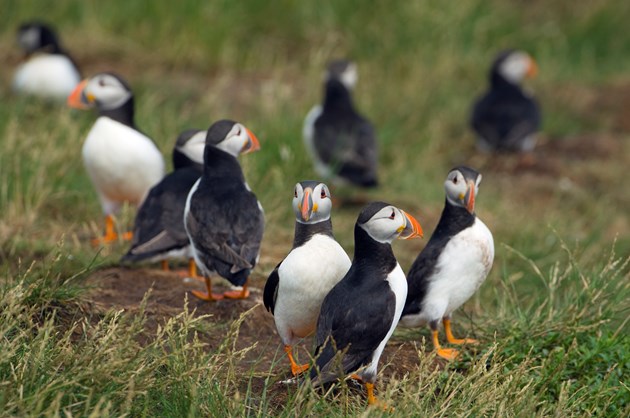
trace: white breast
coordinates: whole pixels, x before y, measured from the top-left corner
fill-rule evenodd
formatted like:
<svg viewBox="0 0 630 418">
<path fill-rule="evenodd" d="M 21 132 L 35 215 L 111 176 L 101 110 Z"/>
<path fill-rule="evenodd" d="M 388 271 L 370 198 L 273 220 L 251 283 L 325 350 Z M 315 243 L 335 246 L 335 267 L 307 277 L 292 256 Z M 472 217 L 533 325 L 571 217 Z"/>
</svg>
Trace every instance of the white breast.
<svg viewBox="0 0 630 418">
<path fill-rule="evenodd" d="M 315 105 L 309 112 L 304 120 L 303 131 L 303 137 L 306 149 L 314 162 L 314 167 L 319 176 L 326 178 L 330 178 L 334 174 L 329 166 L 324 163 L 320 158 L 316 150 L 314 142 L 314 126 L 316 121 L 322 113 L 323 109 L 321 105 Z"/>
<path fill-rule="evenodd" d="M 321 307 L 322 301 L 332 288 L 345 276 L 351 265 L 351 261 L 341 246 L 333 239 L 324 235 L 315 235 L 306 244 L 292 250 L 279 267 L 279 280 L 277 297 L 274 310 L 274 317 L 278 331 L 284 343 L 292 345 L 296 339 L 306 337 L 314 332 Z"/>
<path fill-rule="evenodd" d="M 390 288 L 394 293 L 396 302 L 394 318 L 387 334 L 383 341 L 378 346 L 373 355 L 371 362 L 361 373 L 361 375 L 366 377 L 366 381 L 372 381 L 370 376 L 376 376 L 377 370 L 378 362 L 386 344 L 390 338 L 399 322 L 407 296 L 407 281 L 404 273 L 398 262 L 396 267 L 388 276 L 387 281 L 389 282 Z"/>
<path fill-rule="evenodd" d="M 17 92 L 48 98 L 59 100 L 65 100 L 80 81 L 80 75 L 78 71 L 71 61 L 67 56 L 59 54 L 41 54 L 33 57 L 19 66 L 14 76 L 13 85 L 13 89 Z"/>
<path fill-rule="evenodd" d="M 88 134 L 84 144 L 82 153 L 85 167 L 98 193 L 105 213 L 115 212 L 122 203 L 127 201 L 135 205 L 141 204 L 150 188 L 160 181 L 164 174 L 164 163 L 161 153 L 150 139 L 138 131 L 107 117 L 99 117 Z"/>
<path fill-rule="evenodd" d="M 431 279 L 423 305 L 423 309 L 419 315 L 406 316 L 403 320 L 403 325 L 410 326 L 416 326 L 434 320 L 439 320 L 450 314 L 464 303 L 475 293 L 486 278 L 492 266 L 494 255 L 494 247 L 492 234 L 483 222 L 477 218 L 472 226 L 452 237 L 445 247 L 437 262 L 435 275 Z"/>
</svg>

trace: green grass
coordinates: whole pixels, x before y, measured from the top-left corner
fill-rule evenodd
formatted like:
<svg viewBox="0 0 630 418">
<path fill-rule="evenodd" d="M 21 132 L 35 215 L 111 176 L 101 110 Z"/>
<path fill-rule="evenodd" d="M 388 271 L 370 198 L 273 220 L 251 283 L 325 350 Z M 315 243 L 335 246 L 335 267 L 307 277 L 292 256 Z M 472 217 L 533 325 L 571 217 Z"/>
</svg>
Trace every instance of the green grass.
<svg viewBox="0 0 630 418">
<path fill-rule="evenodd" d="M 244 122 L 261 139 L 262 151 L 241 158 L 249 183 L 265 207 L 267 224 L 258 274 L 265 277 L 290 247 L 292 235 L 291 193 L 294 182 L 316 176 L 302 146 L 301 127 L 304 114 L 320 99 L 322 70 L 327 60 L 346 55 L 358 61 L 360 77 L 355 96 L 359 109 L 376 123 L 381 149 L 381 188 L 368 196 L 397 204 L 418 218 L 429 236 L 443 207 L 443 177 L 454 164 L 467 163 L 481 168 L 484 178 L 477 211 L 495 235 L 496 263 L 485 285 L 458 315 L 460 331 L 479 334 L 483 343 L 453 364 L 437 368 L 427 346 L 419 345 L 417 366 L 381 380 L 378 393 L 402 416 L 626 416 L 630 414 L 630 342 L 627 318 L 630 313 L 630 227 L 628 213 L 630 193 L 625 180 L 630 159 L 629 132 L 624 126 L 630 95 L 630 35 L 627 30 L 628 1 L 484 2 L 316 2 L 272 1 L 212 2 L 188 0 L 174 2 L 10 1 L 0 15 L 0 50 L 8 62 L 0 70 L 0 295 L 0 416 L 329 416 L 362 415 L 365 410 L 363 393 L 343 383 L 325 395 L 308 387 L 278 389 L 276 380 L 285 367 L 281 357 L 264 372 L 239 369 L 243 357 L 259 354 L 257 345 L 245 352 L 236 348 L 239 324 L 218 324 L 187 309 L 169 319 L 148 339 L 145 327 L 152 313 L 95 310 L 84 279 L 101 267 L 115 265 L 125 245 L 96 250 L 87 241 L 101 226 L 99 203 L 81 163 L 80 146 L 95 115 L 13 96 L 8 88 L 18 57 L 13 33 L 19 21 L 40 16 L 56 24 L 64 42 L 87 74 L 114 69 L 128 78 L 136 93 L 137 125 L 152 136 L 167 157 L 180 129 L 209 126 L 216 119 L 228 117 Z M 517 171 L 514 158 L 498 164 L 474 153 L 467 121 L 472 99 L 484 89 L 487 69 L 497 50 L 514 45 L 528 50 L 538 61 L 541 76 L 528 85 L 540 99 L 544 113 L 545 170 Z M 358 208 L 340 208 L 334 214 L 336 236 L 349 252 Z M 407 269 L 426 240 L 394 245 L 402 267 Z M 428 340 L 427 330 L 399 330 L 393 342 Z M 230 330 L 222 345 L 210 344 L 203 337 L 217 328 Z M 122 224 L 132 222 L 134 210 L 129 208 L 121 217 Z M 579 154 L 572 154 L 582 143 L 588 147 Z M 563 144 L 570 152 L 553 149 Z"/>
</svg>

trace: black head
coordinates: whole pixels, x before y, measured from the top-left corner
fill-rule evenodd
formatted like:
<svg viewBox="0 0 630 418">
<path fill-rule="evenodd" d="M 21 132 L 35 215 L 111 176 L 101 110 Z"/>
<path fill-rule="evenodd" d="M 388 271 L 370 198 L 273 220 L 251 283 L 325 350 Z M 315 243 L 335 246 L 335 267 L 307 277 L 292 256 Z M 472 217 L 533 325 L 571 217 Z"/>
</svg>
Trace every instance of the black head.
<svg viewBox="0 0 630 418">
<path fill-rule="evenodd" d="M 475 201 L 478 191 L 482 176 L 478 171 L 466 166 L 459 166 L 450 170 L 444 183 L 447 202 L 454 206 L 465 208 L 469 213 L 474 214 Z"/>
<path fill-rule="evenodd" d="M 395 238 L 408 239 L 418 237 L 422 237 L 423 232 L 421 227 L 416 219 L 402 210 L 394 206 L 384 202 L 372 202 L 363 208 L 357 220 L 356 226 L 362 229 L 373 239 L 381 243 L 391 243 Z"/>
<path fill-rule="evenodd" d="M 526 77 L 534 77 L 537 72 L 537 66 L 535 61 L 530 55 L 523 51 L 514 49 L 507 49 L 500 52 L 495 58 L 489 74 L 491 83 L 495 84 L 500 83 L 508 83 L 514 85 L 520 85 Z"/>
<path fill-rule="evenodd" d="M 355 63 L 349 60 L 342 59 L 340 60 L 335 60 L 330 62 L 327 67 L 326 77 L 326 81 L 333 80 L 337 80 L 343 84 L 347 90 L 352 90 L 356 84 L 358 77 L 357 68 Z"/>
<path fill-rule="evenodd" d="M 190 129 L 183 132 L 178 136 L 173 152 L 173 166 L 176 169 L 196 164 L 203 165 L 203 157 L 205 145 L 206 131 L 197 129 Z"/>
<path fill-rule="evenodd" d="M 225 119 L 226 120 L 220 120 L 211 125 L 207 132 L 205 142 L 206 146 L 215 147 L 224 151 L 235 157 L 240 154 L 244 154 L 256 151 L 261 148 L 256 136 L 242 124 L 234 121 Z"/>
<path fill-rule="evenodd" d="M 18 43 L 27 55 L 37 52 L 59 53 L 61 50 L 57 35 L 52 27 L 45 23 L 37 21 L 24 22 L 18 29 L 17 34 Z"/>
</svg>

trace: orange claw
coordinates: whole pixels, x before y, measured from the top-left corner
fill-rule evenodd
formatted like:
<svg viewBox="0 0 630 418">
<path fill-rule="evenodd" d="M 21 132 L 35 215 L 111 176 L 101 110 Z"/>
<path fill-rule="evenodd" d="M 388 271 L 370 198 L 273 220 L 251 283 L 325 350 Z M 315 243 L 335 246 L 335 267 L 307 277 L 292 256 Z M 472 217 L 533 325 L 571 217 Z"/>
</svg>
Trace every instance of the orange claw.
<svg viewBox="0 0 630 418">
<path fill-rule="evenodd" d="M 209 301 L 213 301 L 222 300 L 225 296 L 222 294 L 212 293 L 211 288 L 211 282 L 209 278 L 205 276 L 205 281 L 207 292 L 199 291 L 195 290 L 191 291 L 194 296 L 202 300 Z"/>
<path fill-rule="evenodd" d="M 249 297 L 250 293 L 248 289 L 248 285 L 249 284 L 245 283 L 242 288 L 241 290 L 237 290 L 227 291 L 223 293 L 223 297 L 230 299 L 245 299 Z"/>
<path fill-rule="evenodd" d="M 438 330 L 432 330 L 432 333 L 434 348 L 438 356 L 448 360 L 452 360 L 456 359 L 459 354 L 458 350 L 449 348 L 441 348 L 438 337 Z"/>
<path fill-rule="evenodd" d="M 451 326 L 451 322 L 449 318 L 444 318 L 443 321 L 446 337 L 448 342 L 452 344 L 460 345 L 465 344 L 478 344 L 478 340 L 466 338 L 464 339 L 458 339 L 453 336 Z"/>
<path fill-rule="evenodd" d="M 291 364 L 291 371 L 293 376 L 295 376 L 300 374 L 308 370 L 310 366 L 307 364 L 299 365 L 295 360 L 292 354 L 292 347 L 289 345 L 285 345 L 284 348 L 285 352 L 287 355 Z"/>
</svg>

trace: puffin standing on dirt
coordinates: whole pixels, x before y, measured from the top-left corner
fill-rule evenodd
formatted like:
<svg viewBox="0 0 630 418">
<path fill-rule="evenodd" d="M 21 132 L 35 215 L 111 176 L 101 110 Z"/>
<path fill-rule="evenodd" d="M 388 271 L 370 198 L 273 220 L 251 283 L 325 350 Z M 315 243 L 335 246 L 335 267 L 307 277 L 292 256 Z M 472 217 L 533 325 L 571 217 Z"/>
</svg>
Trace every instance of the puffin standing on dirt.
<svg viewBox="0 0 630 418">
<path fill-rule="evenodd" d="M 516 50 L 508 50 L 500 53 L 495 60 L 490 71 L 490 89 L 474 104 L 471 121 L 471 125 L 477 136 L 477 146 L 480 151 L 486 152 L 495 151 L 518 152 L 532 152 L 536 144 L 536 135 L 540 128 L 541 120 L 539 106 L 535 99 L 520 86 L 525 77 L 534 77 L 537 72 L 537 66 L 535 60 L 525 52 Z"/>
<path fill-rule="evenodd" d="M 20 25 L 17 34 L 18 43 L 25 54 L 25 59 L 16 70 L 13 80 L 13 90 L 20 93 L 56 100 L 65 100 L 80 81 L 80 73 L 74 61 L 62 47 L 55 32 L 49 25 L 39 22 L 30 22 Z"/>
<path fill-rule="evenodd" d="M 249 274 L 257 262 L 264 229 L 264 216 L 262 207 L 254 194 L 246 183 L 242 170 L 235 155 L 252 152 L 261 148 L 255 135 L 241 124 L 230 120 L 219 120 L 208 129 L 205 145 L 203 174 L 190 190 L 185 206 L 184 223 L 191 244 L 193 256 L 205 279 L 207 292 L 193 291 L 193 295 L 204 300 L 219 300 L 224 298 L 243 299 L 249 296 L 247 285 Z M 241 289 L 218 294 L 212 294 L 210 276 L 215 272 Z"/>
<path fill-rule="evenodd" d="M 81 109 L 96 108 L 99 116 L 88 134 L 83 146 L 82 153 L 85 167 L 97 191 L 105 217 L 106 226 L 105 235 L 101 238 L 94 240 L 95 244 L 112 242 L 118 238 L 114 225 L 113 216 L 126 201 L 138 207 L 143 202 L 150 189 L 162 179 L 165 169 L 162 155 L 154 142 L 147 136 L 136 128 L 134 121 L 134 97 L 129 85 L 117 74 L 104 72 L 80 82 L 68 98 L 68 106 Z M 130 239 L 132 234 L 127 232 L 122 238 Z"/>
<path fill-rule="evenodd" d="M 422 236 L 422 230 L 417 220 L 400 209 L 383 202 L 369 203 L 361 212 L 354 228 L 355 252 L 350 270 L 324 299 L 317 325 L 315 365 L 310 372 L 312 384 L 317 386 L 355 372 L 366 386 L 369 405 L 377 402 L 373 392 L 378 362 L 384 348 L 399 321 L 407 294 L 407 283 L 405 276 L 392 251 L 391 242 L 397 238 L 408 239 Z M 342 369 L 344 375 L 338 375 Z"/>
<path fill-rule="evenodd" d="M 434 348 L 439 356 L 452 361 L 458 354 L 458 350 L 440 347 L 438 336 L 439 321 L 443 321 L 447 341 L 452 344 L 476 343 L 471 339 L 457 339 L 453 336 L 451 328 L 451 314 L 472 296 L 478 289 L 486 278 L 493 264 L 494 252 L 493 236 L 488 228 L 475 214 L 475 202 L 482 176 L 476 170 L 463 166 L 452 169 L 448 174 L 445 183 L 446 201 L 440 220 L 430 240 L 414 262 L 407 276 L 408 284 L 408 293 L 400 324 L 409 327 L 417 327 L 428 323 L 431 329 Z"/>
<path fill-rule="evenodd" d="M 332 203 L 330 191 L 324 183 L 313 181 L 304 181 L 296 184 L 294 189 L 293 208 L 296 217 L 293 247 L 287 256 L 281 261 L 268 278 L 264 290 L 264 306 L 273 314 L 277 330 L 284 344 L 284 348 L 291 365 L 291 371 L 294 376 L 306 370 L 309 365 L 298 365 L 293 358 L 292 348 L 300 338 L 304 338 L 314 333 L 323 299 L 333 287 L 340 281 L 350 268 L 351 262 L 347 254 L 334 238 L 332 229 L 331 214 Z"/>
<path fill-rule="evenodd" d="M 194 184 L 202 175 L 204 150 L 207 130 L 190 129 L 181 133 L 176 142 L 172 155 L 174 171 L 166 176 L 156 185 L 152 188 L 137 213 L 133 233 L 133 239 L 130 249 L 122 258 L 121 262 L 162 261 L 162 270 L 169 271 L 168 260 L 175 258 L 189 258 L 188 276 L 196 277 L 196 265 L 190 251 L 190 242 L 183 223 L 186 200 L 189 192 Z"/>
<path fill-rule="evenodd" d="M 378 183 L 377 176 L 378 154 L 376 137 L 372 124 L 355 110 L 352 99 L 351 92 L 357 81 L 357 71 L 355 63 L 345 60 L 338 60 L 330 63 L 326 73 L 324 105 L 316 105 L 306 116 L 303 129 L 303 136 L 306 147 L 314 162 L 317 173 L 324 178 L 330 178 L 336 183 L 342 184 L 346 183 L 362 187 L 375 187 Z"/>
</svg>

